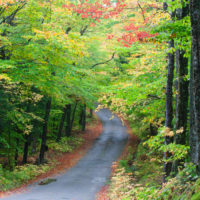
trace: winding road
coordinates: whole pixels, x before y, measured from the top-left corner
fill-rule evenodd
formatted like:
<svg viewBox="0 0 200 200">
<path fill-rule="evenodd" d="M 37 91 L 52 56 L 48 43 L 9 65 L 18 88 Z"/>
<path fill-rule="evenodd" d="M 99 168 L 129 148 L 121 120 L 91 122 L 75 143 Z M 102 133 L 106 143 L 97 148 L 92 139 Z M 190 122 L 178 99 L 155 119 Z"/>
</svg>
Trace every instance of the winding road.
<svg viewBox="0 0 200 200">
<path fill-rule="evenodd" d="M 121 121 L 116 115 L 111 121 L 112 114 L 109 110 L 105 109 L 101 109 L 97 114 L 101 121 L 103 125 L 103 131 L 99 138 L 97 139 L 92 147 L 84 157 L 74 167 L 69 170 L 64 174 L 59 175 L 55 177 L 56 181 L 45 185 L 39 185 L 36 183 L 32 185 L 27 188 L 27 192 L 18 194 L 14 194 L 10 196 L 2 199 L 7 200 L 95 200 L 95 196 L 101 188 L 103 186 L 108 182 L 111 171 L 111 167 L 113 162 L 117 160 L 124 148 L 126 144 L 128 137 L 126 127 L 123 126 Z"/>
</svg>

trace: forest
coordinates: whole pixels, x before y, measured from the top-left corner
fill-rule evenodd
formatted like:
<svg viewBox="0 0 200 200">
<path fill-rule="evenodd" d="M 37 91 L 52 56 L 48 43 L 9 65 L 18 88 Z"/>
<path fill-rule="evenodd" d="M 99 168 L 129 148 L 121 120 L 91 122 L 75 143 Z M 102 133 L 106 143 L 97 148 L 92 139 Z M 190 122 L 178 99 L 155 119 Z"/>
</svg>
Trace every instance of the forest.
<svg viewBox="0 0 200 200">
<path fill-rule="evenodd" d="M 109 180 L 99 194 L 97 200 L 200 200 L 200 0 L 0 0 L 0 197 L 4 197 L 8 193 L 24 185 L 55 168 L 57 164 L 56 157 L 72 153 L 87 142 L 88 127 L 95 132 L 99 122 L 98 115 L 99 110 L 108 110 L 114 114 L 108 121 L 112 121 L 115 116 L 119 117 L 124 127 L 128 127 L 130 137 L 125 154 L 115 163 Z"/>
</svg>

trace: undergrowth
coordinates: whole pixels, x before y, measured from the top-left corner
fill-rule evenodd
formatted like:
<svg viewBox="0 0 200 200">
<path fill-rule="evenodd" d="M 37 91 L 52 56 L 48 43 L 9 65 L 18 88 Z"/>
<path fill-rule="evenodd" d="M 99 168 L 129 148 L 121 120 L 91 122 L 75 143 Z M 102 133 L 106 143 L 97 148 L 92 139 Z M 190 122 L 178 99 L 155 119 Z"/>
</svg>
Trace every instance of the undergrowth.
<svg viewBox="0 0 200 200">
<path fill-rule="evenodd" d="M 70 137 L 65 137 L 61 138 L 60 142 L 56 142 L 55 140 L 48 140 L 47 144 L 49 148 L 55 151 L 63 152 L 63 153 L 67 152 L 71 152 L 76 148 L 83 142 L 83 138 L 79 137 L 76 137 L 72 136 Z"/>
<path fill-rule="evenodd" d="M 138 152 L 136 158 L 131 165 L 126 165 L 128 157 L 123 160 L 119 162 L 119 166 L 112 177 L 109 192 L 109 196 L 110 200 L 166 200 L 200 200 L 200 177 L 197 176 L 195 167 L 190 163 L 185 164 L 184 169 L 178 172 L 178 174 L 174 177 L 169 178 L 165 184 L 162 184 L 162 176 L 163 178 L 162 169 L 160 166 L 159 159 L 153 158 L 147 153 L 149 149 L 145 149 L 141 143 L 138 148 Z"/>
<path fill-rule="evenodd" d="M 16 188 L 34 178 L 39 175 L 48 171 L 53 167 L 56 165 L 52 163 L 50 164 L 52 165 L 46 164 L 42 165 L 38 166 L 38 165 L 29 164 L 22 166 L 18 166 L 13 170 L 15 171 L 10 171 L 2 168 L 2 165 L 0 165 L 0 191 L 7 191 Z"/>
<path fill-rule="evenodd" d="M 56 163 L 54 158 L 52 155 L 52 157 L 48 159 L 47 163 L 42 165 L 26 164 L 27 165 L 17 166 L 13 171 L 3 168 L 1 164 L 0 166 L 0 191 L 6 191 L 19 187 L 23 184 L 24 184 L 38 176 L 47 172 L 51 169 L 55 167 Z M 49 150 L 53 150 L 53 152 L 58 153 L 62 153 L 71 152 L 76 148 L 82 144 L 84 140 L 82 137 L 74 136 L 70 136 L 72 137 L 63 137 L 60 142 L 57 143 L 56 141 L 50 140 L 47 143 Z"/>
</svg>

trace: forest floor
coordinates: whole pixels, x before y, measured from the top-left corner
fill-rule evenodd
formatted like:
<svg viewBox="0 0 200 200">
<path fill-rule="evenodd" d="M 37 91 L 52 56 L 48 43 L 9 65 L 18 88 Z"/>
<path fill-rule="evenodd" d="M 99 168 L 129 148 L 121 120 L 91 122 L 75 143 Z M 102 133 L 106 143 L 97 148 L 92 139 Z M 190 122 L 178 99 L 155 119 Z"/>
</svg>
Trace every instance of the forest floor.
<svg viewBox="0 0 200 200">
<path fill-rule="evenodd" d="M 95 116 L 95 120 L 93 120 L 88 125 L 87 123 L 86 129 L 84 132 L 78 133 L 83 139 L 83 143 L 77 148 L 72 152 L 68 153 L 64 153 L 53 151 L 51 150 L 46 153 L 46 157 L 51 165 L 52 165 L 51 159 L 52 160 L 54 164 L 49 171 L 46 172 L 39 175 L 31 180 L 30 180 L 19 187 L 9 191 L 4 192 L 0 192 L 0 198 L 8 196 L 14 193 L 20 193 L 26 191 L 27 186 L 45 179 L 65 172 L 71 168 L 76 165 L 76 164 L 87 152 L 91 147 L 94 142 L 97 138 L 102 132 L 102 125 L 99 119 Z M 29 162 L 31 162 L 30 159 Z"/>
</svg>

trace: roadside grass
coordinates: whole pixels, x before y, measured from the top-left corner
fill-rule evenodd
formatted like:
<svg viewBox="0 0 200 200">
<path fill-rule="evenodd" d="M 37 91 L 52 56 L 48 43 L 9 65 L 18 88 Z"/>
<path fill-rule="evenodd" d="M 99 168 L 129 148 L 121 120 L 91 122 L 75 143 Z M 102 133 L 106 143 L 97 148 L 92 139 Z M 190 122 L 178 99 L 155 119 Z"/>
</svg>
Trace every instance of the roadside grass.
<svg viewBox="0 0 200 200">
<path fill-rule="evenodd" d="M 8 170 L 4 168 L 0 164 L 0 191 L 6 191 L 11 190 L 20 186 L 24 184 L 38 176 L 47 172 L 56 166 L 56 157 L 62 155 L 62 153 L 72 152 L 81 145 L 84 141 L 85 140 L 81 137 L 77 136 L 73 136 L 69 137 L 63 137 L 60 142 L 52 141 L 54 140 L 49 140 L 47 143 L 49 150 L 49 152 L 47 152 L 47 163 L 42 165 L 38 165 L 31 163 L 24 165 L 14 167 L 16 168 L 12 171 Z M 35 161 L 38 155 L 38 151 L 36 154 L 31 157 Z"/>
<path fill-rule="evenodd" d="M 1 164 L 0 167 L 0 191 L 4 191 L 4 192 L 15 188 L 21 186 L 21 185 L 26 183 L 30 180 L 38 176 L 39 175 L 44 173 L 48 171 L 54 167 L 55 166 L 55 162 L 51 162 L 51 163 L 38 166 L 39 165 L 29 164 L 21 166 L 18 166 L 12 171 L 7 170 L 2 168 Z"/>
<path fill-rule="evenodd" d="M 121 160 L 118 165 L 117 168 L 113 174 L 108 191 L 109 200 L 167 200 L 200 200 L 200 178 L 196 175 L 194 166 L 188 163 L 182 171 L 180 171 L 176 177 L 170 177 L 165 184 L 162 184 L 162 180 L 163 174 L 161 165 L 162 159 L 157 155 L 148 155 L 148 149 L 140 143 L 138 146 L 136 156 L 130 165 L 130 162 L 131 153 Z"/>
</svg>

